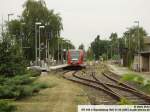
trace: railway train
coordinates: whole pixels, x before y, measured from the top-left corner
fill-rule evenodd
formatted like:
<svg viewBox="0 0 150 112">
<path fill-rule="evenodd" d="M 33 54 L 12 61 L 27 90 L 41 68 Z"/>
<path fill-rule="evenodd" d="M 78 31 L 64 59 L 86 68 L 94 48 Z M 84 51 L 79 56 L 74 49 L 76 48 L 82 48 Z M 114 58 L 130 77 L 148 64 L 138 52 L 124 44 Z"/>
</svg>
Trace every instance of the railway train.
<svg viewBox="0 0 150 112">
<path fill-rule="evenodd" d="M 85 55 L 84 51 L 82 50 L 68 50 L 67 55 L 67 63 L 69 66 L 78 67 L 76 66 L 80 67 L 78 66 L 83 67 L 84 67 Z"/>
</svg>

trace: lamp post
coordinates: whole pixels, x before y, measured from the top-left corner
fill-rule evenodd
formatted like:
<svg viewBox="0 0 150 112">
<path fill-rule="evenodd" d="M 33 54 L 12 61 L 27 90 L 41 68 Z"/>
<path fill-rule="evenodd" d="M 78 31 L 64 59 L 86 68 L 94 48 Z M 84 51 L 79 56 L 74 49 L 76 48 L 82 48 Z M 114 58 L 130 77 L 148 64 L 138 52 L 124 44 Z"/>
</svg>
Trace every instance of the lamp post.
<svg viewBox="0 0 150 112">
<path fill-rule="evenodd" d="M 136 22 L 138 29 L 137 35 L 138 37 L 138 52 L 142 51 L 141 50 L 140 46 L 140 42 L 139 29 L 139 21 L 134 21 L 135 24 Z M 141 69 L 140 64 L 140 53 L 138 53 L 139 55 L 139 68 L 138 66 L 139 72 L 141 71 L 140 67 Z"/>
<path fill-rule="evenodd" d="M 46 32 L 47 36 L 45 37 L 46 47 L 45 53 L 46 55 L 46 60 L 49 60 L 50 56 L 49 58 L 50 54 L 49 55 L 50 52 L 49 43 L 51 36 L 51 32 L 50 25 L 48 22 L 45 26 L 47 28 Z M 50 30 L 48 30 L 49 28 Z"/>
<path fill-rule="evenodd" d="M 58 48 L 58 65 L 59 63 L 59 41 L 58 32 L 57 34 L 58 44 L 57 42 L 58 46 L 57 45 Z"/>
<path fill-rule="evenodd" d="M 25 25 L 25 23 L 23 22 L 21 24 L 20 33 L 21 45 L 21 53 L 23 50 L 23 30 L 22 32 L 23 28 L 22 29 L 23 25 Z"/>
<path fill-rule="evenodd" d="M 142 50 L 141 49 L 140 45 L 140 41 L 139 30 L 139 21 L 134 21 L 134 23 L 137 23 L 138 31 L 137 30 L 138 42 L 138 51 Z"/>
<path fill-rule="evenodd" d="M 40 23 L 42 22 L 36 22 L 35 25 L 35 62 L 37 65 L 37 26 L 42 24 Z"/>
<path fill-rule="evenodd" d="M 67 43 L 67 48 L 69 51 L 69 46 L 70 40 L 65 40 Z"/>
<path fill-rule="evenodd" d="M 112 45 L 110 45 L 111 55 L 111 61 L 112 59 Z"/>
<path fill-rule="evenodd" d="M 40 38 L 40 29 L 45 28 L 45 26 L 39 26 L 39 61 L 41 57 L 40 58 L 41 53 L 41 49 Z"/>
<path fill-rule="evenodd" d="M 9 13 L 8 16 L 8 37 L 9 35 L 9 20 L 10 16 L 11 16 L 15 15 L 13 13 Z"/>
<path fill-rule="evenodd" d="M 61 44 L 61 61 L 63 64 L 63 58 L 64 60 L 63 56 L 64 52 L 63 51 L 63 45 L 64 39 L 62 37 Z"/>
<path fill-rule="evenodd" d="M 131 48 L 131 39 L 130 30 L 129 32 L 130 28 L 128 27 L 125 29 L 129 30 L 127 32 L 129 36 L 129 51 Z"/>
<path fill-rule="evenodd" d="M 67 59 L 67 51 L 69 51 L 70 47 L 69 48 L 69 43 L 71 43 L 70 40 L 65 40 L 67 44 L 66 53 L 66 61 Z"/>
<path fill-rule="evenodd" d="M 66 51 L 67 53 L 66 49 L 63 49 L 63 54 L 65 54 L 63 60 L 63 64 L 65 60 L 66 62 L 67 57 L 66 59 L 67 55 Z"/>
<path fill-rule="evenodd" d="M 15 15 L 13 13 L 9 13 L 8 16 L 8 23 L 9 21 L 10 16 L 11 16 Z"/>
</svg>

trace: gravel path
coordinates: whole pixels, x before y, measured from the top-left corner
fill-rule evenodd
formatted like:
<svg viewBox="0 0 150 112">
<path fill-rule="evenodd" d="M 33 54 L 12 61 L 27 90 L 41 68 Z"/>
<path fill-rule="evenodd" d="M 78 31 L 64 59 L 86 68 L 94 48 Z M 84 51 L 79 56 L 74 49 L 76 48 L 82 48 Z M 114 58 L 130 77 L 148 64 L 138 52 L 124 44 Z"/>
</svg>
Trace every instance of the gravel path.
<svg viewBox="0 0 150 112">
<path fill-rule="evenodd" d="M 119 75 L 123 75 L 127 73 L 131 73 L 136 74 L 143 77 L 144 78 L 150 80 L 150 72 L 139 72 L 141 73 L 130 70 L 126 67 L 121 67 L 116 65 L 108 64 L 110 70 L 115 73 Z"/>
</svg>

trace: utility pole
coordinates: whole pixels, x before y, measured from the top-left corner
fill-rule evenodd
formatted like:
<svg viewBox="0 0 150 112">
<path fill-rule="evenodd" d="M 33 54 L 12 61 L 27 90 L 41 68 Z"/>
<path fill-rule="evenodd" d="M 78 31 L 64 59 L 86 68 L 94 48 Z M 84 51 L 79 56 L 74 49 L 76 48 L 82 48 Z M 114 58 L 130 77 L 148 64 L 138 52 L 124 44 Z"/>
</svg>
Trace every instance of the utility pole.
<svg viewBox="0 0 150 112">
<path fill-rule="evenodd" d="M 120 58 L 120 50 L 119 47 L 120 49 L 119 41 L 119 37 L 118 39 L 118 61 Z"/>
<path fill-rule="evenodd" d="M 130 30 L 129 32 L 130 28 L 129 27 L 125 28 L 129 31 L 127 32 L 129 36 L 129 46 L 128 44 L 129 48 L 129 52 L 131 48 L 131 39 Z"/>
<path fill-rule="evenodd" d="M 3 26 L 4 28 L 3 23 L 3 14 L 2 16 L 2 20 L 1 31 L 2 41 L 4 39 L 3 34 L 4 30 Z"/>
<path fill-rule="evenodd" d="M 12 16 L 15 14 L 11 13 L 9 14 L 8 15 L 8 23 L 11 15 Z"/>
<path fill-rule="evenodd" d="M 61 44 L 61 61 L 63 64 L 63 52 L 64 54 L 63 47 L 63 41 L 64 41 L 62 37 Z"/>
<path fill-rule="evenodd" d="M 110 45 L 111 49 L 111 61 L 112 59 L 112 45 Z"/>
<path fill-rule="evenodd" d="M 49 46 L 49 40 L 50 42 L 49 38 L 47 42 L 48 42 L 47 44 L 48 44 L 47 48 L 48 46 L 47 50 L 48 48 L 48 59 L 49 61 L 50 50 Z"/>
<path fill-rule="evenodd" d="M 55 54 L 54 49 L 55 51 L 54 45 L 52 49 L 52 54 L 53 60 L 53 62 L 55 58 Z M 51 30 L 50 35 L 51 38 L 54 44 L 54 39 L 52 39 L 53 38 L 53 34 Z"/>
<path fill-rule="evenodd" d="M 139 29 L 139 21 L 134 21 L 134 23 L 137 23 L 138 33 L 137 31 L 138 41 L 138 50 L 139 54 L 138 52 L 139 58 L 139 66 L 138 69 L 139 67 L 139 72 L 141 71 L 140 67 L 141 69 L 140 64 L 140 53 L 141 49 L 140 42 Z"/>
<path fill-rule="evenodd" d="M 45 45 L 46 51 L 45 49 L 46 57 L 46 61 L 48 58 L 48 38 L 47 40 L 48 37 L 46 35 L 46 47 Z"/>
<path fill-rule="evenodd" d="M 45 26 L 39 26 L 39 61 L 41 58 L 41 44 L 40 33 L 40 29 L 45 28 Z"/>
<path fill-rule="evenodd" d="M 8 23 L 9 23 L 10 16 L 13 16 L 14 14 L 13 13 L 10 13 L 8 14 Z M 8 34 L 9 34 L 9 29 L 8 29 Z M 10 28 L 8 27 L 8 28 Z"/>
<path fill-rule="evenodd" d="M 35 62 L 37 66 L 37 60 L 38 62 L 37 57 L 37 26 L 42 24 L 40 23 L 42 22 L 36 22 L 35 25 Z"/>
<path fill-rule="evenodd" d="M 59 38 L 58 33 L 57 31 L 57 35 L 58 43 L 58 65 L 59 63 Z"/>
<path fill-rule="evenodd" d="M 21 48 L 21 54 L 23 51 L 23 25 L 25 25 L 24 21 L 22 24 L 21 22 L 20 31 L 20 36 L 21 44 L 20 42 Z"/>
</svg>

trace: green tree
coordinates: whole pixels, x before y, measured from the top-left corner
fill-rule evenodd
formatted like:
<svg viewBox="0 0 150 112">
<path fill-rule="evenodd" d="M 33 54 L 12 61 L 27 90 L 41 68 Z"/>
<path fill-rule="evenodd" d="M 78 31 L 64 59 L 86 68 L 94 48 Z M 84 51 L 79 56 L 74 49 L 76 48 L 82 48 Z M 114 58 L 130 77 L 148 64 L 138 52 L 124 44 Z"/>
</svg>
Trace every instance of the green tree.
<svg viewBox="0 0 150 112">
<path fill-rule="evenodd" d="M 111 33 L 110 37 L 109 38 L 111 41 L 111 48 L 112 52 L 111 50 L 112 54 L 112 58 L 114 55 L 118 55 L 119 53 L 119 41 L 117 33 Z"/>
<path fill-rule="evenodd" d="M 91 60 L 90 61 L 94 59 L 94 54 L 91 48 L 92 47 L 89 47 L 86 53 L 87 57 L 86 56 L 87 60 Z"/>
<path fill-rule="evenodd" d="M 109 53 L 110 47 L 110 41 L 106 40 L 101 40 L 99 34 L 91 44 L 91 48 L 93 52 L 94 56 L 94 59 L 98 60 L 101 55 L 102 57 L 102 54 L 107 54 L 107 57 L 110 57 L 110 51 Z"/>
<path fill-rule="evenodd" d="M 124 32 L 123 36 L 123 40 L 125 44 L 124 45 L 126 49 L 127 47 L 127 55 L 126 53 L 127 60 L 127 64 L 129 67 L 132 62 L 134 57 L 134 54 L 142 50 L 143 50 L 144 44 L 144 38 L 147 34 L 147 33 L 141 26 L 140 28 L 136 27 L 131 27 L 131 28 L 126 31 L 127 32 Z"/>
<path fill-rule="evenodd" d="M 94 54 L 94 59 L 98 60 L 100 55 L 100 45 L 99 47 L 100 41 L 100 36 L 98 34 L 97 36 L 93 42 L 91 44 L 91 48 Z"/>
<path fill-rule="evenodd" d="M 11 23 L 8 23 L 8 31 L 10 35 L 15 35 L 10 37 L 16 38 L 14 39 L 18 42 L 19 42 L 21 37 L 22 37 L 23 45 L 26 48 L 22 50 L 24 51 L 25 57 L 29 60 L 35 60 L 35 24 L 36 22 L 40 22 L 45 26 L 45 30 L 41 30 L 41 43 L 46 41 L 44 40 L 50 35 L 51 40 L 56 43 L 51 45 L 49 46 L 51 47 L 55 47 L 55 49 L 57 48 L 56 45 L 57 38 L 59 38 L 60 32 L 63 28 L 62 24 L 62 20 L 60 16 L 52 10 L 49 10 L 46 5 L 46 3 L 42 0 L 37 1 L 35 0 L 27 0 L 23 6 L 24 9 L 21 16 L 19 20 L 14 20 L 9 22 Z M 23 24 L 24 22 L 24 26 Z M 21 33 L 22 31 L 22 35 Z"/>
<path fill-rule="evenodd" d="M 83 44 L 82 44 L 80 45 L 79 45 L 78 49 L 86 50 L 85 49 L 85 48 Z"/>
<path fill-rule="evenodd" d="M 12 42 L 8 39 L 10 38 L 5 38 L 1 44 L 0 42 L 0 52 L 1 50 L 0 57 L 0 74 L 6 76 L 10 77 L 8 76 L 20 75 L 25 73 L 25 62 L 23 58 L 21 53 L 20 52 L 19 46 L 15 45 L 17 44 L 10 43 Z"/>
</svg>

